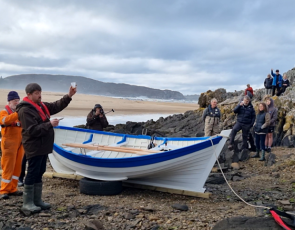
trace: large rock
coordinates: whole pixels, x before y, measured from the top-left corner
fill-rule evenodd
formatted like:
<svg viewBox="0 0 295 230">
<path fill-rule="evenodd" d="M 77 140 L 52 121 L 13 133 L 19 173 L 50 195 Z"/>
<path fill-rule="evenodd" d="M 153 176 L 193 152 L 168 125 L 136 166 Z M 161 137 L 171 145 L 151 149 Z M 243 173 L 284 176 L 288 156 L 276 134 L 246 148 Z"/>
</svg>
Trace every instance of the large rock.
<svg viewBox="0 0 295 230">
<path fill-rule="evenodd" d="M 218 89 L 214 91 L 208 90 L 207 92 L 203 93 L 200 95 L 198 103 L 201 108 L 203 108 L 207 107 L 210 103 L 211 99 L 216 98 L 219 103 L 223 101 L 227 98 L 227 94 L 225 89 L 221 88 Z"/>
<path fill-rule="evenodd" d="M 269 217 L 264 218 L 256 217 L 235 217 L 231 218 L 228 218 L 217 223 L 212 229 L 213 230 L 281 230 L 282 228 L 275 222 L 273 218 Z"/>
</svg>

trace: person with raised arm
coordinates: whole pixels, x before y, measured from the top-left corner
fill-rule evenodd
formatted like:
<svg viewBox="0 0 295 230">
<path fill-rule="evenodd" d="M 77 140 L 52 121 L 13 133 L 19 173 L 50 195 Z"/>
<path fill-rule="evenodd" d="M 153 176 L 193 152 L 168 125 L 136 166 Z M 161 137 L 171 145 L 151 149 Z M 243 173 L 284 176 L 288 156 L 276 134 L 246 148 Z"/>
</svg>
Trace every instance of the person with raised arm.
<svg viewBox="0 0 295 230">
<path fill-rule="evenodd" d="M 283 79 L 281 75 L 280 76 L 279 71 L 277 68 L 276 73 L 276 74 L 273 73 L 273 69 L 271 69 L 271 74 L 273 77 L 272 87 L 273 91 L 272 92 L 272 96 L 276 95 L 275 94 L 276 89 L 278 93 L 279 91 L 282 86 L 282 79 Z"/>
<path fill-rule="evenodd" d="M 27 95 L 20 104 L 19 103 L 16 110 L 22 125 L 22 141 L 28 163 L 27 175 L 26 175 L 24 183 L 23 204 L 21 211 L 26 212 L 38 212 L 42 209 L 43 210 L 51 208 L 51 205 L 42 201 L 42 190 L 43 188 L 42 177 L 46 169 L 46 164 L 48 156 L 53 151 L 54 137 L 54 127 L 58 126 L 59 122 L 59 119 L 50 119 L 50 116 L 60 112 L 68 106 L 72 99 L 72 97 L 76 92 L 76 88 L 70 86 L 69 93 L 59 100 L 51 103 L 42 102 L 41 98 L 42 91 L 41 86 L 36 83 L 31 83 L 26 86 L 25 91 Z"/>
</svg>

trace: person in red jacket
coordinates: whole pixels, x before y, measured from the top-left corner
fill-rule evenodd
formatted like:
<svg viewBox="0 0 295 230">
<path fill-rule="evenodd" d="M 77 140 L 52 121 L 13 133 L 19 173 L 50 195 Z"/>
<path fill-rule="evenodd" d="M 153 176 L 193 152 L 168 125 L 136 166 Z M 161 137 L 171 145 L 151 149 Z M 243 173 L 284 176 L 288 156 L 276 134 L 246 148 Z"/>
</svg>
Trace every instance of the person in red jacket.
<svg viewBox="0 0 295 230">
<path fill-rule="evenodd" d="M 245 95 L 249 96 L 250 98 L 251 99 L 252 99 L 254 95 L 253 90 L 252 86 L 251 88 L 249 83 L 248 85 L 247 83 L 247 88 L 245 90 Z"/>
<path fill-rule="evenodd" d="M 23 193 L 17 190 L 18 181 L 21 171 L 21 165 L 24 153 L 22 142 L 22 136 L 21 132 L 22 130 L 20 121 L 19 121 L 17 112 L 15 112 L 17 104 L 19 104 L 20 98 L 17 92 L 11 91 L 8 95 L 8 103 L 2 111 L 0 111 L 0 121 L 2 138 L 1 145 L 2 152 L 1 165 L 3 171 L 2 174 L 0 193 L 0 199 L 9 199 L 10 196 L 21 196 Z"/>
</svg>

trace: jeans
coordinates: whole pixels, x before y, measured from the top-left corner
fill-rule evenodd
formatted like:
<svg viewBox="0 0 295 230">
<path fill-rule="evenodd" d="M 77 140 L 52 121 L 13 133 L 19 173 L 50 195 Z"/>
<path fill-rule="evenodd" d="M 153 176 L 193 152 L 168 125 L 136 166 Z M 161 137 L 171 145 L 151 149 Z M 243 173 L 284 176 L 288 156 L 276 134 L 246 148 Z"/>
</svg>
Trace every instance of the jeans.
<svg viewBox="0 0 295 230">
<path fill-rule="evenodd" d="M 28 159 L 28 167 L 27 174 L 25 180 L 25 185 L 31 185 L 42 182 L 42 177 L 46 170 L 46 165 L 48 156 L 46 153 L 46 155 L 31 157 L 33 158 Z"/>
<path fill-rule="evenodd" d="M 237 133 L 238 132 L 241 130 L 242 130 L 242 134 L 243 144 L 242 149 L 248 149 L 248 142 L 247 142 L 250 129 L 251 129 L 251 125 L 249 124 L 243 124 L 239 122 L 237 122 L 234 126 L 232 130 L 230 140 L 230 144 L 232 145 L 234 144 L 234 140 Z"/>
<path fill-rule="evenodd" d="M 255 132 L 256 145 L 256 149 L 257 151 L 261 150 L 265 150 L 265 142 L 266 134 L 256 134 Z"/>
</svg>

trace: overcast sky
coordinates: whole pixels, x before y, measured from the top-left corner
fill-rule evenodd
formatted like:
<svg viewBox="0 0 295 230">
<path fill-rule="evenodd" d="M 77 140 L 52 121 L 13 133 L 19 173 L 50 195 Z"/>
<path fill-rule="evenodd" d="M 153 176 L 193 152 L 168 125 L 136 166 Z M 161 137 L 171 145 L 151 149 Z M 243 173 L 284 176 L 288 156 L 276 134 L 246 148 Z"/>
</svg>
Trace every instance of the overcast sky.
<svg viewBox="0 0 295 230">
<path fill-rule="evenodd" d="M 248 0 L 218 0 L 156 0 L 66 1 L 54 0 L 46 1 L 14 0 L 8 1 L 0 0 L 0 76 L 6 77 L 11 75 L 27 73 L 44 73 L 83 76 L 106 82 L 126 83 L 161 89 L 177 90 L 184 94 L 197 94 L 210 89 L 225 88 L 229 91 L 244 89 L 248 82 L 256 88 L 263 86 L 264 79 L 271 69 L 279 69 L 282 74 L 295 66 L 295 0 Z"/>
</svg>

